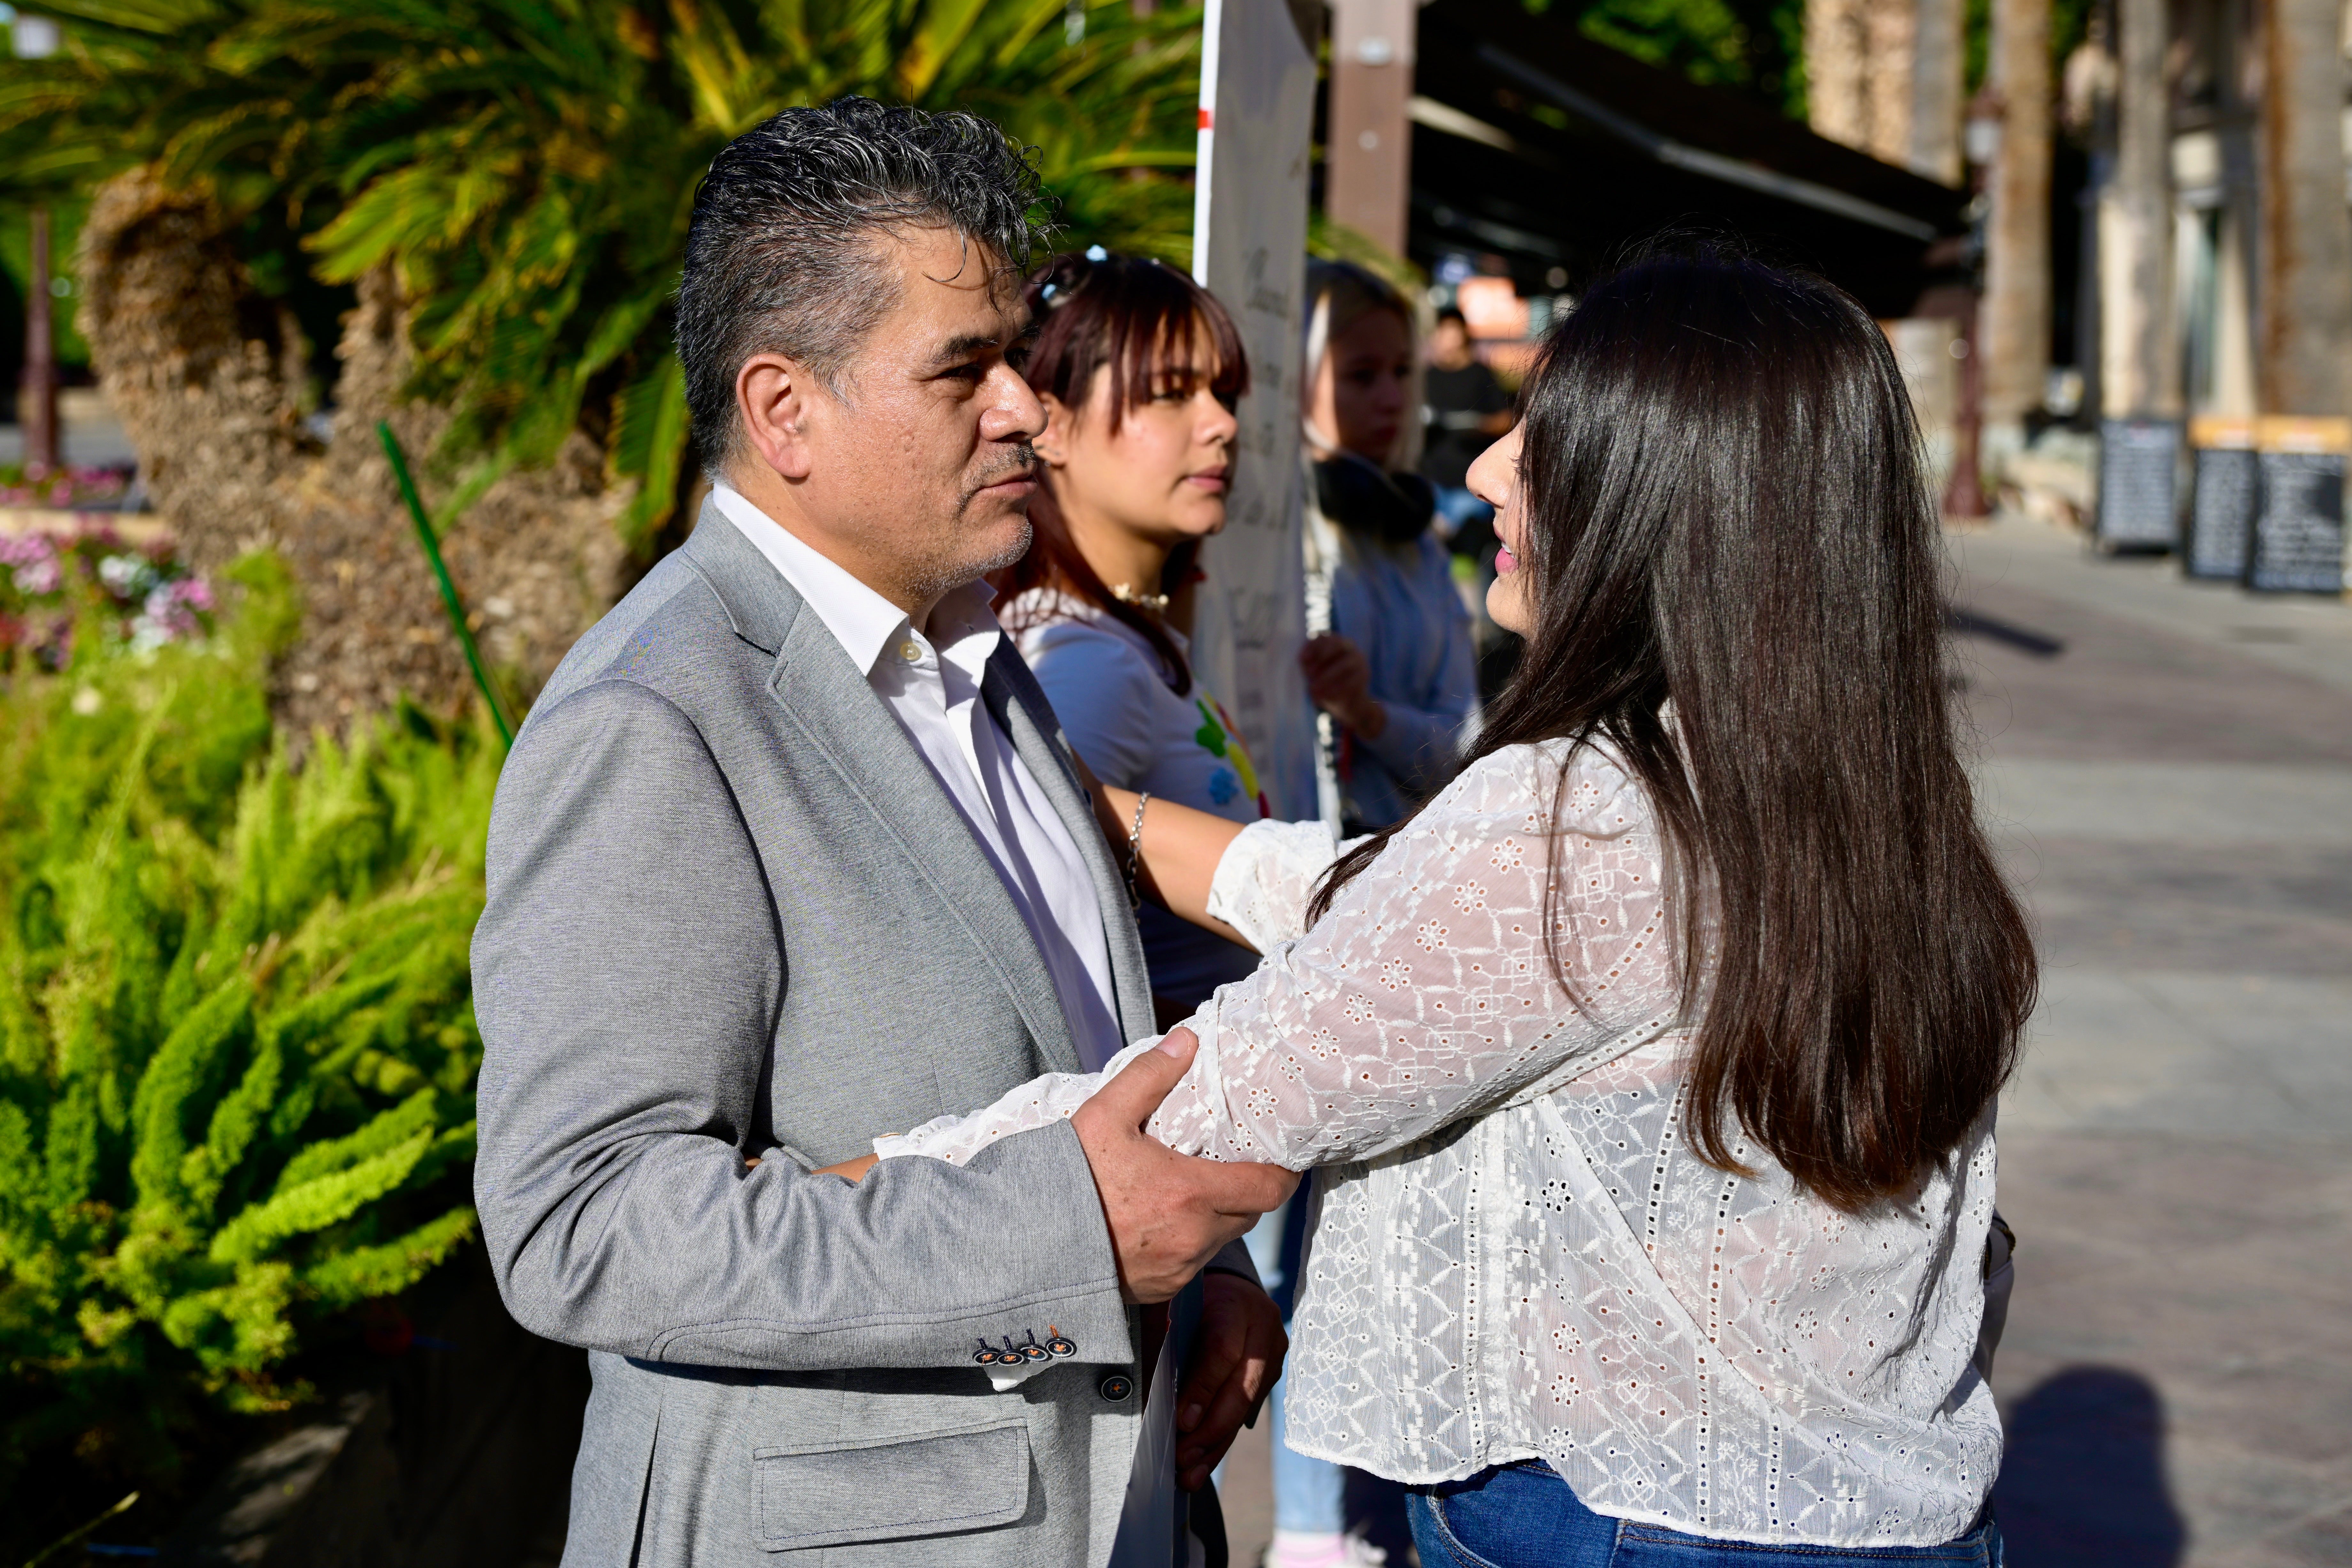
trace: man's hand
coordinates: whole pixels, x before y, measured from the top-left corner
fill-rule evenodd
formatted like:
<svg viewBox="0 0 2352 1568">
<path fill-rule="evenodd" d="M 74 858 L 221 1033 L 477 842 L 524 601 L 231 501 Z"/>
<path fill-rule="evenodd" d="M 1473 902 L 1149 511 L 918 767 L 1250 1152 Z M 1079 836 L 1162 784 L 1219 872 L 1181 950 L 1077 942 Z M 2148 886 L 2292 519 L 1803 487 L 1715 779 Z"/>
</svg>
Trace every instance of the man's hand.
<svg viewBox="0 0 2352 1568">
<path fill-rule="evenodd" d="M 1283 1205 L 1297 1184 L 1297 1173 L 1268 1164 L 1219 1163 L 1175 1154 L 1141 1129 L 1190 1065 L 1198 1044 L 1191 1030 L 1178 1028 L 1130 1063 L 1076 1111 L 1072 1122 L 1088 1161 L 1106 1217 L 1125 1300 L 1146 1304 L 1168 1300 L 1177 1294 L 1224 1245 L 1249 1231 L 1262 1213 Z"/>
<path fill-rule="evenodd" d="M 1384 707 L 1369 694 L 1370 663 L 1360 648 L 1347 637 L 1328 634 L 1309 639 L 1302 647 L 1299 658 L 1311 699 L 1344 727 L 1367 740 L 1376 739 L 1385 730 L 1387 716 Z"/>
<path fill-rule="evenodd" d="M 1192 1492 L 1204 1485 L 1244 1424 L 1252 1417 L 1280 1373 L 1287 1344 L 1277 1308 L 1258 1285 L 1232 1274 L 1214 1270 L 1202 1277 L 1204 1302 L 1176 1415 L 1178 1485 Z"/>
</svg>

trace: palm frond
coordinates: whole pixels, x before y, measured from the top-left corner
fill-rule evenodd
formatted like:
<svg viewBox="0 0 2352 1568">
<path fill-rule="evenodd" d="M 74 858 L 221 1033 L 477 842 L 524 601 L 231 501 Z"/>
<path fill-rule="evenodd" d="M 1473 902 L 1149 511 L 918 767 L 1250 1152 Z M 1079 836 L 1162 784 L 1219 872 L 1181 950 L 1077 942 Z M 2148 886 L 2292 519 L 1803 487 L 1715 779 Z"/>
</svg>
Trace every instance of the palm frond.
<svg viewBox="0 0 2352 1568">
<path fill-rule="evenodd" d="M 1126 0 L 1086 0 L 1083 38 L 1062 27 L 1063 0 L 52 0 L 43 8 L 67 17 L 70 48 L 48 62 L 0 62 L 0 190 L 23 193 L 89 184 L 136 162 L 158 163 L 175 179 L 208 181 L 232 215 L 276 206 L 306 254 L 288 258 L 326 282 L 346 282 L 390 263 L 412 297 L 413 393 L 452 410 L 433 458 L 470 494 L 482 476 L 549 458 L 593 407 L 612 478 L 638 487 L 620 526 L 636 542 L 651 537 L 671 507 L 687 447 L 682 390 L 668 359 L 669 310 L 696 182 L 725 142 L 778 110 L 851 93 L 986 114 L 1033 153 L 1066 237 L 1187 259 L 1199 37 L 1197 7 L 1137 16 Z"/>
</svg>

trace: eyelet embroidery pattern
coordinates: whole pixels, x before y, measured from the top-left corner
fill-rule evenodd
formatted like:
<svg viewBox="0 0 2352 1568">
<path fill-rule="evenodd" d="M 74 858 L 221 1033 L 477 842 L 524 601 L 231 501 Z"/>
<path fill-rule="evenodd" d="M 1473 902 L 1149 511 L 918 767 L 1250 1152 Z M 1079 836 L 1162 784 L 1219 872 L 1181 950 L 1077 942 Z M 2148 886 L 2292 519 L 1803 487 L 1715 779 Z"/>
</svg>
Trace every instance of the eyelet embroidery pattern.
<svg viewBox="0 0 2352 1568">
<path fill-rule="evenodd" d="M 1749 1181 L 1700 1164 L 1684 1136 L 1679 984 L 1658 843 L 1645 799 L 1611 758 L 1590 747 L 1567 759 L 1568 790 L 1556 798 L 1563 745 L 1504 751 L 1465 771 L 1303 936 L 1305 903 L 1338 847 L 1319 823 L 1249 826 L 1219 867 L 1210 908 L 1269 955 L 1250 980 L 1224 987 L 1192 1021 L 1201 1051 L 1149 1129 L 1174 1149 L 1212 1157 L 1321 1165 L 1290 1356 L 1286 1436 L 1296 1448 L 1414 1483 L 1460 1479 L 1489 1465 L 1542 1456 L 1599 1511 L 1699 1533 L 1843 1547 L 1940 1543 L 1969 1527 L 1999 1468 L 2001 1437 L 1989 1392 L 1967 1371 L 1983 1301 L 1979 1268 L 1995 1177 L 1991 1118 L 1900 1208 L 1847 1217 L 1802 1196 L 1768 1160 Z M 1072 1114 L 1102 1079 L 1074 1075 L 1038 1079 L 983 1111 L 877 1142 L 877 1152 L 964 1160 L 995 1138 Z M 1560 994 L 1545 959 L 1546 810 L 1565 799 L 1559 915 L 1574 1000 Z"/>
</svg>

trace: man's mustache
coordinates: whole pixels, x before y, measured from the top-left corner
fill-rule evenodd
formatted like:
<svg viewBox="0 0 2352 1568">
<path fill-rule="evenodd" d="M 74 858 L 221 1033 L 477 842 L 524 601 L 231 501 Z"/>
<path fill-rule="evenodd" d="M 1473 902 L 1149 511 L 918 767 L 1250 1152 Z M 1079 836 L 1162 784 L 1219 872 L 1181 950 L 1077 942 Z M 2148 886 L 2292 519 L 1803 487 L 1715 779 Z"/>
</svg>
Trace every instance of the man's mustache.
<svg viewBox="0 0 2352 1568">
<path fill-rule="evenodd" d="M 1005 451 L 1003 456 L 971 481 L 958 504 L 961 511 L 982 489 L 1011 479 L 1034 476 L 1039 465 L 1034 447 L 1025 441 Z"/>
</svg>

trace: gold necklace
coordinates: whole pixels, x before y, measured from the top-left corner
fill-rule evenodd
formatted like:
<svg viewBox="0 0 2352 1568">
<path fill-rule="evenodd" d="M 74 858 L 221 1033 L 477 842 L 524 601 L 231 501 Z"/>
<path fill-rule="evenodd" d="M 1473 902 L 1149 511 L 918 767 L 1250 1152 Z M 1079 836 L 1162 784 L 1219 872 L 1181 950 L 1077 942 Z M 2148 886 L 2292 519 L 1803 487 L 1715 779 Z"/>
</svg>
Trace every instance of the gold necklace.
<svg viewBox="0 0 2352 1568">
<path fill-rule="evenodd" d="M 1108 584 L 1109 591 L 1116 599 L 1124 604 L 1155 613 L 1164 613 L 1170 605 L 1170 597 L 1167 594 L 1150 595 L 1138 592 L 1126 584 Z"/>
</svg>

